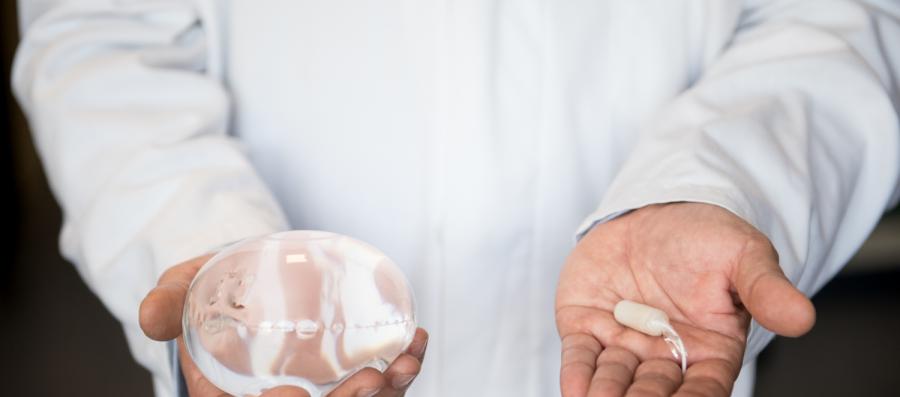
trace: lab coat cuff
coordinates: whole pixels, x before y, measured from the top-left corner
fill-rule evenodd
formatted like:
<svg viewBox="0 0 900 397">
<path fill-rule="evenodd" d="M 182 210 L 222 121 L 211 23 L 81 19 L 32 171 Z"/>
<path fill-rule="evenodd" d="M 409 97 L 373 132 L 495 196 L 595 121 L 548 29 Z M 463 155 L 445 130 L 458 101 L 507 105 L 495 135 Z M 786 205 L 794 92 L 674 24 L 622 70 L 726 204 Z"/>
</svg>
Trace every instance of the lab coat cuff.
<svg viewBox="0 0 900 397">
<path fill-rule="evenodd" d="M 747 201 L 738 193 L 724 188 L 698 185 L 685 185 L 672 188 L 663 188 L 649 187 L 629 189 L 628 192 L 620 190 L 607 195 L 596 210 L 583 221 L 576 231 L 576 239 L 579 240 L 597 225 L 608 222 L 637 209 L 651 205 L 679 202 L 690 202 L 703 203 L 717 206 L 727 210 L 751 224 L 756 225 L 756 218 L 752 208 Z"/>
</svg>

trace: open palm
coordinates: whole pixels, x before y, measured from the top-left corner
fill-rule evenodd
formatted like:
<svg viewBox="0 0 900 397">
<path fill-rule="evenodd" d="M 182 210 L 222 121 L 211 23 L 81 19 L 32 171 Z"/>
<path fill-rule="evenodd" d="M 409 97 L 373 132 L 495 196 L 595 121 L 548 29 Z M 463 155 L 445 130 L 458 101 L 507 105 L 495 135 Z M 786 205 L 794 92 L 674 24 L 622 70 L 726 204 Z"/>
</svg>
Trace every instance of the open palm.
<svg viewBox="0 0 900 397">
<path fill-rule="evenodd" d="M 778 265 L 777 255 L 766 237 L 750 225 L 728 211 L 712 205 L 695 203 L 675 203 L 645 207 L 594 228 L 576 245 L 563 270 L 557 291 L 556 318 L 562 344 L 561 388 L 564 397 L 586 397 L 636 395 L 668 396 L 674 395 L 728 396 L 740 369 L 751 315 L 763 326 L 781 335 L 798 336 L 808 331 L 814 323 L 815 313 L 810 301 L 790 284 Z M 613 317 L 613 307 L 623 299 L 644 303 L 665 311 L 684 341 L 688 354 L 688 370 L 684 375 L 663 338 L 648 336 L 619 325 Z"/>
</svg>

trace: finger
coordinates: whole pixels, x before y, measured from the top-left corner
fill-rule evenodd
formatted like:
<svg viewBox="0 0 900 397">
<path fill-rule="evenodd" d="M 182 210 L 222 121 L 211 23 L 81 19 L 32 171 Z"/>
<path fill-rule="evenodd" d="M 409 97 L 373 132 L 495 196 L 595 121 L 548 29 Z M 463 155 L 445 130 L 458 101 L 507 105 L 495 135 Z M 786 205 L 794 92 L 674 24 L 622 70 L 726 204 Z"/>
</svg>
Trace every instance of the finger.
<svg viewBox="0 0 900 397">
<path fill-rule="evenodd" d="M 588 394 L 589 397 L 599 397 L 622 396 L 630 385 L 639 362 L 638 358 L 631 352 L 621 348 L 615 347 L 608 347 L 600 353 L 597 360 L 595 373 L 592 379 Z"/>
<path fill-rule="evenodd" d="M 181 320 L 185 297 L 191 282 L 201 267 L 213 255 L 206 255 L 176 265 L 167 270 L 160 278 L 156 287 L 148 293 L 140 305 L 139 314 L 139 323 L 145 334 L 152 339 L 161 341 L 173 339 L 181 334 Z"/>
<path fill-rule="evenodd" d="M 617 346 L 625 349 L 635 354 L 639 359 L 644 360 L 668 356 L 666 344 L 661 338 L 649 338 L 646 334 L 624 327 L 615 320 L 612 311 L 602 310 L 585 307 L 577 307 L 573 306 L 557 310 L 557 324 L 564 327 L 565 331 L 560 330 L 560 335 L 570 335 L 578 333 L 588 334 L 596 338 L 603 347 Z"/>
<path fill-rule="evenodd" d="M 304 390 L 300 388 L 289 386 L 280 386 L 272 389 L 267 390 L 259 396 L 262 397 L 310 397 L 310 395 Z"/>
<path fill-rule="evenodd" d="M 419 373 L 421 368 L 421 364 L 416 358 L 409 354 L 402 354 L 390 365 L 384 373 L 387 381 L 385 387 L 376 395 L 379 397 L 399 397 L 404 395 L 407 389 L 415 378 Z"/>
<path fill-rule="evenodd" d="M 421 370 L 421 366 L 427 347 L 429 335 L 423 328 L 417 328 L 413 340 L 410 344 L 405 353 L 400 355 L 384 372 L 384 376 L 386 379 L 385 387 L 376 395 L 379 397 L 396 397 L 403 396 L 410 385 Z"/>
<path fill-rule="evenodd" d="M 604 347 L 591 335 L 580 333 L 565 336 L 562 340 L 562 349 L 560 377 L 560 386 L 563 397 L 586 397 L 596 366 L 597 359 Z"/>
<path fill-rule="evenodd" d="M 417 328 L 413 340 L 410 345 L 405 352 L 411 355 L 418 360 L 419 363 L 423 363 L 426 350 L 429 338 L 427 331 L 421 328 Z"/>
<path fill-rule="evenodd" d="M 185 348 L 182 336 L 177 338 L 179 359 L 183 376 L 188 390 L 188 394 L 193 397 L 229 397 L 229 395 L 218 388 L 206 379 L 190 357 Z"/>
<path fill-rule="evenodd" d="M 626 397 L 637 397 L 670 396 L 678 387 L 682 381 L 682 375 L 680 367 L 671 360 L 655 359 L 643 362 L 637 367 L 632 385 L 627 389 Z"/>
<path fill-rule="evenodd" d="M 690 396 L 725 397 L 730 395 L 733 384 L 737 377 L 739 370 L 739 365 L 736 365 L 729 361 L 721 359 L 711 359 L 697 362 L 688 367 L 682 384 L 674 395 L 683 397 Z"/>
<path fill-rule="evenodd" d="M 781 270 L 776 253 L 767 240 L 760 242 L 753 242 L 745 246 L 741 261 L 738 266 L 734 281 L 740 300 L 754 318 L 764 327 L 780 335 L 789 336 L 800 336 L 809 331 L 815 323 L 815 310 L 811 302 L 804 294 L 794 287 Z"/>
<path fill-rule="evenodd" d="M 382 373 L 373 368 L 364 368 L 349 378 L 329 394 L 328 397 L 375 397 L 386 385 L 386 381 Z"/>
</svg>

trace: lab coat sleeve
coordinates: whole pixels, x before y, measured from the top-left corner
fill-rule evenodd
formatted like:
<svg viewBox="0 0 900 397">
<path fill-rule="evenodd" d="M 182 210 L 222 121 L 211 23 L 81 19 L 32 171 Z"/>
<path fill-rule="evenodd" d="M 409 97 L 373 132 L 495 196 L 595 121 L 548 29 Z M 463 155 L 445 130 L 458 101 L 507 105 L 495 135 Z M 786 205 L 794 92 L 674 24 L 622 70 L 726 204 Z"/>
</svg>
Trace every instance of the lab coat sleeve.
<svg viewBox="0 0 900 397">
<path fill-rule="evenodd" d="M 28 26 L 15 59 L 12 82 L 16 96 L 27 114 L 51 187 L 65 215 L 59 245 L 64 256 L 75 264 L 81 276 L 123 326 L 131 349 L 138 362 L 153 372 L 158 395 L 171 395 L 175 384 L 170 368 L 165 343 L 149 341 L 138 326 L 138 305 L 166 268 L 214 248 L 248 236 L 284 230 L 287 226 L 280 208 L 235 141 L 226 135 L 230 98 L 220 81 L 211 72 L 214 63 L 207 54 L 214 50 L 207 42 L 209 23 L 193 1 L 68 0 L 57 5 Z"/>
<path fill-rule="evenodd" d="M 701 202 L 722 206 L 751 223 L 770 238 L 778 253 L 784 273 L 803 291 L 811 296 L 839 271 L 864 241 L 887 207 L 896 203 L 900 149 L 897 111 L 900 74 L 900 3 L 894 1 L 870 2 L 829 0 L 802 1 L 747 1 L 733 39 L 693 86 L 664 107 L 642 130 L 638 141 L 596 210 L 579 229 L 582 234 L 597 222 L 646 205 L 678 201 Z M 751 362 L 773 336 L 753 322 L 744 362 Z"/>
</svg>

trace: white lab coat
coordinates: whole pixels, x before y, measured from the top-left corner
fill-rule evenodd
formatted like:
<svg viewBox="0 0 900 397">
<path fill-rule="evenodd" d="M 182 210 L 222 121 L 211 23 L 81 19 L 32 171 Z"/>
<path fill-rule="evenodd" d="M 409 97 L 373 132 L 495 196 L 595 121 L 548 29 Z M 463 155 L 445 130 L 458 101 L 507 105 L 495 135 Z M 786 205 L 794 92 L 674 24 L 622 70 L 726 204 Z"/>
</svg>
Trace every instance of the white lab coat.
<svg viewBox="0 0 900 397">
<path fill-rule="evenodd" d="M 252 0 L 69 0 L 23 17 L 29 23 L 14 64 L 13 85 L 30 121 L 51 185 L 66 215 L 60 242 L 62 251 L 123 326 L 135 358 L 154 373 L 157 395 L 170 396 L 173 384 L 164 344 L 145 339 L 136 322 L 139 302 L 166 267 L 241 237 L 291 228 L 329 230 L 354 236 L 380 247 L 402 266 L 416 289 L 421 323 L 432 335 L 425 367 L 411 396 L 557 396 L 559 345 L 552 312 L 557 275 L 577 232 L 619 213 L 653 203 L 691 200 L 719 205 L 748 220 L 772 239 L 789 278 L 811 295 L 832 277 L 860 245 L 886 208 L 896 200 L 900 151 L 897 110 L 900 69 L 900 8 L 897 1 L 579 0 Z M 772 337 L 754 325 L 746 357 L 750 362 Z"/>
</svg>

